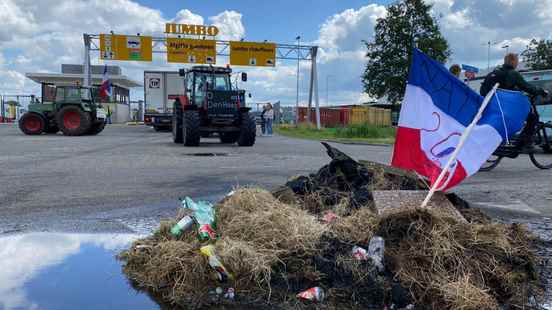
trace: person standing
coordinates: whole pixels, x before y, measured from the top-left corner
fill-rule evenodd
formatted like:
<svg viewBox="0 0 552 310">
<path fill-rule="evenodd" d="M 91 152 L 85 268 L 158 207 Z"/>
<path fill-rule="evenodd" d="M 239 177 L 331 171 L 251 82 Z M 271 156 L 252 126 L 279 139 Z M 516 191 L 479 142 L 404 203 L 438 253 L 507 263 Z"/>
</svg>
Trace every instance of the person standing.
<svg viewBox="0 0 552 310">
<path fill-rule="evenodd" d="M 264 105 L 262 106 L 261 121 L 261 127 L 262 135 L 263 137 L 266 133 L 266 127 L 265 114 L 267 109 L 266 105 Z"/>
<path fill-rule="evenodd" d="M 110 105 L 107 105 L 106 120 L 106 124 L 112 124 L 111 115 L 112 117 L 112 112 L 109 106 Z"/>
<path fill-rule="evenodd" d="M 273 132 L 272 128 L 274 116 L 274 113 L 272 105 L 269 103 L 266 105 L 267 109 L 264 115 L 265 120 L 265 124 L 266 128 L 265 131 L 267 136 L 272 136 Z"/>
</svg>

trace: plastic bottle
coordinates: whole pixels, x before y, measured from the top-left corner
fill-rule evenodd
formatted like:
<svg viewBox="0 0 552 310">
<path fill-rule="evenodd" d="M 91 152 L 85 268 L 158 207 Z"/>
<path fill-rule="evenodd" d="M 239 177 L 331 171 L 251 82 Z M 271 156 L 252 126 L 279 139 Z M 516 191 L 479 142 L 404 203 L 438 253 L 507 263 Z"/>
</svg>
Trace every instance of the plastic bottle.
<svg viewBox="0 0 552 310">
<path fill-rule="evenodd" d="M 194 218 L 188 215 L 184 217 L 177 223 L 171 228 L 171 234 L 176 237 L 180 236 L 183 232 L 185 232 L 189 230 L 193 227 L 194 222 Z"/>
<path fill-rule="evenodd" d="M 233 279 L 233 277 L 224 266 L 216 254 L 214 245 L 208 245 L 200 248 L 201 254 L 207 257 L 210 266 L 216 271 L 219 282 L 224 282 L 228 279 Z"/>
<path fill-rule="evenodd" d="M 384 270 L 383 259 L 384 261 L 384 246 L 385 248 L 384 240 L 382 237 L 378 236 L 373 236 L 369 243 L 368 251 L 368 255 L 373 261 L 375 265 L 379 272 L 383 272 Z"/>
<path fill-rule="evenodd" d="M 198 231 L 198 239 L 203 242 L 216 239 L 217 236 L 216 233 L 215 211 L 212 204 L 206 201 L 201 201 L 195 202 L 189 197 L 185 197 L 182 201 L 182 207 L 192 210 L 194 213 L 194 217 L 199 226 Z"/>
</svg>

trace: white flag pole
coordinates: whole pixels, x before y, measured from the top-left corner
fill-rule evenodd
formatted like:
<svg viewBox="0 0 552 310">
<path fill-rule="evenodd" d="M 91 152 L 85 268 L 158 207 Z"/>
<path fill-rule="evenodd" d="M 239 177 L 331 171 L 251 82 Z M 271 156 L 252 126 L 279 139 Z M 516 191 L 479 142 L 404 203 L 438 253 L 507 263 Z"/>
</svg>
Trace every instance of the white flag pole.
<svg viewBox="0 0 552 310">
<path fill-rule="evenodd" d="M 445 176 L 450 167 L 455 160 L 459 152 L 463 146 L 465 142 L 471 133 L 472 130 L 480 119 L 484 111 L 497 89 L 499 85 L 497 82 L 492 89 L 486 96 L 473 120 L 470 124 L 464 131 L 461 136 L 457 146 L 444 167 L 441 172 L 437 179 L 432 186 L 428 194 L 422 203 L 421 208 L 426 207 L 428 203 L 437 189 L 437 188 Z"/>
</svg>

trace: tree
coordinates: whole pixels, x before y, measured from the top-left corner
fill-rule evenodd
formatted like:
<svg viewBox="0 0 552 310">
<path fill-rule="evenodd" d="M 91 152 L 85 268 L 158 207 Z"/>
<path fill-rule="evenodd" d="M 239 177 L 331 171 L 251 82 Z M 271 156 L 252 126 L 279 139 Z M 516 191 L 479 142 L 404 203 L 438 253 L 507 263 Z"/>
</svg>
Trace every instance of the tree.
<svg viewBox="0 0 552 310">
<path fill-rule="evenodd" d="M 542 40 L 532 39 L 527 48 L 522 54 L 523 60 L 525 62 L 534 70 L 541 70 L 552 69 L 552 41 L 548 40 Z"/>
<path fill-rule="evenodd" d="M 365 42 L 367 49 L 366 56 L 368 60 L 362 79 L 365 92 L 371 96 L 379 98 L 387 95 L 389 102 L 398 103 L 402 98 L 405 90 L 412 51 L 414 45 L 434 59 L 444 63 L 450 55 L 448 44 L 441 33 L 435 19 L 430 15 L 431 5 L 425 4 L 423 0 L 402 0 L 389 6 L 385 17 L 378 19 L 375 28 L 375 36 L 372 42 Z"/>
</svg>

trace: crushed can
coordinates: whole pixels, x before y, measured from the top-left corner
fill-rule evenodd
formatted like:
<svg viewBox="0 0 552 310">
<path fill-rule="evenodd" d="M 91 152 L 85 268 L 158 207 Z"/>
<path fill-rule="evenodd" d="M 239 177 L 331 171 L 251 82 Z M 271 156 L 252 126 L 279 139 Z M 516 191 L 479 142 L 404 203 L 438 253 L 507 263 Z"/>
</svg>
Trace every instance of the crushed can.
<svg viewBox="0 0 552 310">
<path fill-rule="evenodd" d="M 358 246 L 354 246 L 352 249 L 352 257 L 357 260 L 362 261 L 368 260 L 369 257 L 368 252 L 367 250 L 363 248 Z"/>
<path fill-rule="evenodd" d="M 235 297 L 235 292 L 234 288 L 228 288 L 227 292 L 224 294 L 224 298 L 226 299 L 233 300 Z"/>
<path fill-rule="evenodd" d="M 309 289 L 298 294 L 297 293 L 297 298 L 302 300 L 315 302 L 316 303 L 322 302 L 323 301 L 325 296 L 324 291 L 322 288 L 318 287 L 313 287 Z"/>
<path fill-rule="evenodd" d="M 384 240 L 382 237 L 378 236 L 373 236 L 369 243 L 368 252 L 369 257 L 372 259 L 375 265 L 379 272 L 383 272 L 384 270 Z"/>
<path fill-rule="evenodd" d="M 181 235 L 182 233 L 192 229 L 194 222 L 194 218 L 188 215 L 184 217 L 179 221 L 179 222 L 172 227 L 170 231 L 172 235 L 177 237 Z"/>
<path fill-rule="evenodd" d="M 211 226 L 210 224 L 204 224 L 199 226 L 198 231 L 198 239 L 202 242 L 213 240 L 217 239 L 217 235 L 215 231 Z"/>
<path fill-rule="evenodd" d="M 233 277 L 224 266 L 218 257 L 215 252 L 215 247 L 212 245 L 208 245 L 200 248 L 201 254 L 207 257 L 209 265 L 216 271 L 217 277 L 220 282 L 224 282 L 229 279 L 233 279 Z"/>
<path fill-rule="evenodd" d="M 334 212 L 330 211 L 329 211 L 324 215 L 323 220 L 323 222 L 327 224 L 330 224 L 334 222 L 338 217 Z"/>
</svg>

